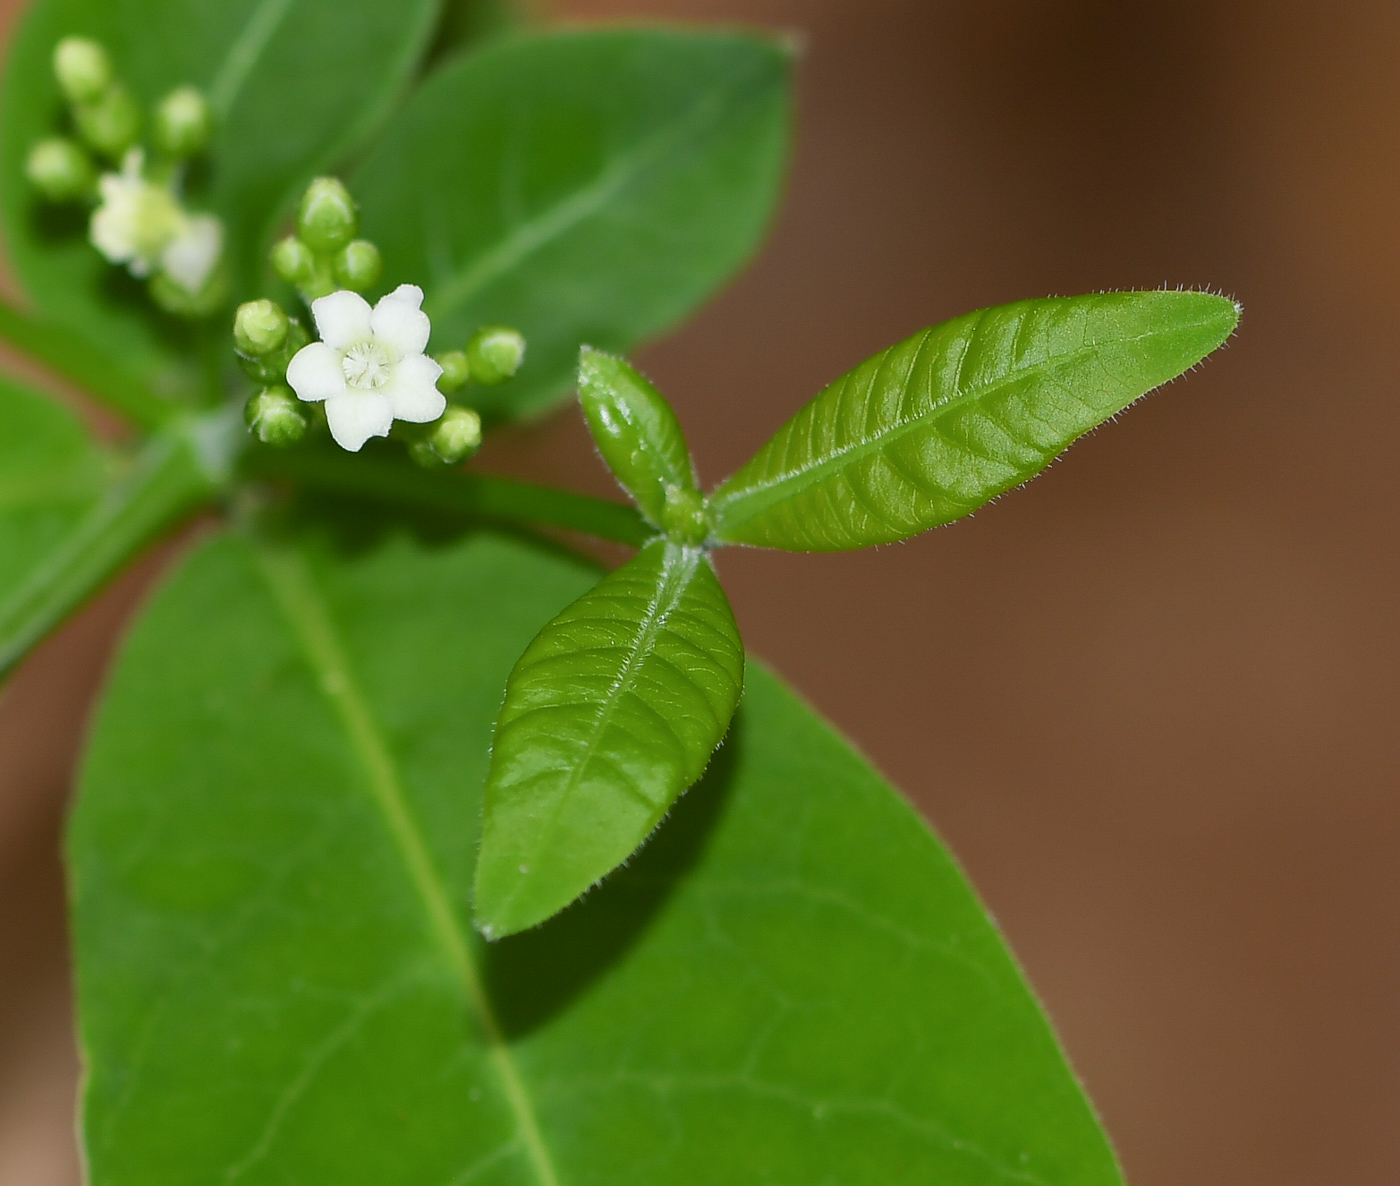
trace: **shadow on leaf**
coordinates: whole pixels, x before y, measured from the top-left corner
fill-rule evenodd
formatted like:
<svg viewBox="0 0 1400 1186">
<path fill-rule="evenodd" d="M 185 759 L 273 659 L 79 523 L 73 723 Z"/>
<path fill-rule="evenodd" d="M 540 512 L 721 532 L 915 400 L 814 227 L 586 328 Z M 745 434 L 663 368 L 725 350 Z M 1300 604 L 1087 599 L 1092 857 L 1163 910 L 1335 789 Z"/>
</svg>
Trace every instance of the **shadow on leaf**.
<svg viewBox="0 0 1400 1186">
<path fill-rule="evenodd" d="M 486 946 L 482 954 L 484 977 L 504 1034 L 510 1041 L 530 1034 L 572 1003 L 625 956 L 665 906 L 669 898 L 699 860 L 726 807 L 745 744 L 745 715 L 741 704 L 726 739 L 713 758 L 703 778 L 685 794 L 642 849 L 632 859 L 584 897 L 540 927 Z"/>
</svg>

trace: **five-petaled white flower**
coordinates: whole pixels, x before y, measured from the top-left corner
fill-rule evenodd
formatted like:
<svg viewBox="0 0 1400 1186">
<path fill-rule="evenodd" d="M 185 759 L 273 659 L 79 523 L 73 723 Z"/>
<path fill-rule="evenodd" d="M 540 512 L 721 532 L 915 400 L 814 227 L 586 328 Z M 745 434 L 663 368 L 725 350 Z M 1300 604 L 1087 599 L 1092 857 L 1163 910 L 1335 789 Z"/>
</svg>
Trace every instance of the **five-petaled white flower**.
<svg viewBox="0 0 1400 1186">
<path fill-rule="evenodd" d="M 191 294 L 201 291 L 219 259 L 222 246 L 222 224 L 215 216 L 187 214 L 170 188 L 147 181 L 143 175 L 143 153 L 134 148 L 125 156 L 121 173 L 106 173 L 99 180 L 101 203 L 91 217 L 90 240 L 112 264 L 126 265 L 132 274 L 143 279 L 159 268 Z"/>
<path fill-rule="evenodd" d="M 394 418 L 423 424 L 439 419 L 447 403 L 435 384 L 443 369 L 423 353 L 430 335 L 430 320 L 420 309 L 424 294 L 418 286 L 403 284 L 372 307 L 356 293 L 344 289 L 313 301 L 312 312 L 321 340 L 303 347 L 290 361 L 286 380 L 303 402 L 325 401 L 330 430 L 338 445 L 349 451 L 358 451 L 370 436 L 388 436 Z"/>
</svg>

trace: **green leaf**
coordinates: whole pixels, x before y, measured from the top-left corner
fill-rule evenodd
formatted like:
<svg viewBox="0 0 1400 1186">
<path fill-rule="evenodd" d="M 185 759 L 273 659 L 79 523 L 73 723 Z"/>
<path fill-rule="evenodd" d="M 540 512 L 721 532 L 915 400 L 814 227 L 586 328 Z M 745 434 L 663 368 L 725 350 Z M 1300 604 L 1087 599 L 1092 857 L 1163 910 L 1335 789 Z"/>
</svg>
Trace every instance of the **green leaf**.
<svg viewBox="0 0 1400 1186">
<path fill-rule="evenodd" d="M 374 129 L 411 76 L 437 19 L 438 0 L 216 0 L 37 0 L 18 30 L 8 59 L 0 124 L 0 200 L 9 255 L 30 296 L 49 319 L 79 332 L 167 396 L 190 391 L 202 380 L 199 371 L 183 357 L 199 345 L 196 333 L 157 314 L 140 284 L 103 261 L 87 241 L 85 210 L 44 205 L 23 178 L 22 164 L 31 144 L 56 129 L 62 108 L 50 65 L 54 46 L 65 34 L 94 36 L 109 48 L 118 73 L 148 108 L 176 85 L 195 84 L 208 93 L 217 121 L 204 182 L 191 188 L 191 205 L 211 209 L 223 218 L 236 295 L 245 294 L 259 271 L 275 220 L 310 176 L 338 162 Z"/>
<path fill-rule="evenodd" d="M 1014 963 L 947 854 L 908 807 L 836 736 L 763 669 L 752 669 L 729 743 L 650 845 L 595 892 L 540 930 L 487 946 L 470 929 L 472 867 L 492 723 L 507 672 L 537 626 L 597 580 L 578 562 L 518 541 L 476 535 L 459 544 L 269 554 L 227 535 L 203 545 L 156 598 L 124 647 L 97 721 L 69 837 L 82 1042 L 87 1064 L 83 1127 L 92 1186 L 307 1183 L 520 1186 L 751 1186 L 782 1183 L 1117 1186 L 1113 1157 Z"/>
<path fill-rule="evenodd" d="M 148 439 L 135 455 L 109 458 L 99 455 L 73 417 L 42 398 L 0 383 L 0 631 L 0 676 L 156 535 L 213 495 L 226 479 L 230 452 L 241 443 L 242 427 L 229 412 L 175 421 Z"/>
<path fill-rule="evenodd" d="M 788 57 L 779 44 L 752 36 L 655 30 L 576 31 L 502 38 L 437 72 L 392 123 L 353 181 L 366 232 L 383 250 L 387 283 L 416 282 L 425 288 L 436 350 L 458 348 L 482 324 L 510 325 L 525 333 L 530 346 L 523 369 L 511 384 L 472 392 L 474 404 L 495 416 L 537 412 L 569 387 L 581 344 L 619 352 L 673 324 L 707 297 L 749 257 L 768 224 L 787 153 Z"/>
<path fill-rule="evenodd" d="M 716 540 L 803 551 L 837 551 L 893 542 L 962 517 L 1038 473 L 1077 438 L 1126 408 L 1138 398 L 1196 365 L 1229 337 L 1238 323 L 1239 309 L 1231 300 L 1201 292 L 1164 291 L 1121 293 L 1020 302 L 963 316 L 881 352 L 827 388 L 775 434 L 753 459 L 715 492 L 710 503 Z"/>
<path fill-rule="evenodd" d="M 109 465 L 76 416 L 49 399 L 0 378 L 0 674 L 34 641 L 14 627 L 12 606 L 65 545 L 100 500 Z"/>
<path fill-rule="evenodd" d="M 624 360 L 587 347 L 581 353 L 578 376 L 580 403 L 594 440 L 607 465 L 653 525 L 660 527 L 664 521 L 668 490 L 696 490 L 697 480 L 682 428 L 671 406 L 650 382 Z"/>
<path fill-rule="evenodd" d="M 475 881 L 475 916 L 482 933 L 493 939 L 534 926 L 558 912 L 630 856 L 653 831 L 678 798 L 702 773 L 727 729 L 741 692 L 745 655 L 732 612 L 707 557 L 700 550 L 657 540 L 548 623 L 531 643 L 511 673 L 496 730 L 485 791 L 482 839 Z"/>
</svg>

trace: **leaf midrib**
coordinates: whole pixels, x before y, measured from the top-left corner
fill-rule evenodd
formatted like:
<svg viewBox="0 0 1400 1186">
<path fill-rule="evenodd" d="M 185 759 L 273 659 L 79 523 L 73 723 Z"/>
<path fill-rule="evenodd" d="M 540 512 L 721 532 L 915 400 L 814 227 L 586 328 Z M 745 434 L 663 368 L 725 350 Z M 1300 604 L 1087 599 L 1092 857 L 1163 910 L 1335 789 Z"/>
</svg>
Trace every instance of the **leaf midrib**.
<svg viewBox="0 0 1400 1186">
<path fill-rule="evenodd" d="M 279 26 L 285 18 L 295 0 L 262 0 L 232 43 L 209 88 L 210 106 L 219 118 L 226 118 L 245 82 Z"/>
<path fill-rule="evenodd" d="M 254 540 L 253 547 L 274 600 L 295 637 L 318 686 L 337 715 L 427 915 L 430 930 L 460 980 L 486 1040 L 486 1046 L 530 1162 L 540 1186 L 559 1186 L 559 1181 L 530 1100 L 443 883 L 410 810 L 393 759 L 367 701 L 357 684 L 326 604 L 317 591 L 309 566 L 300 552 Z"/>
<path fill-rule="evenodd" d="M 716 89 L 677 120 L 637 143 L 631 150 L 619 155 L 590 182 L 530 219 L 519 224 L 497 244 L 456 269 L 455 277 L 433 288 L 426 301 L 426 310 L 435 318 L 445 316 L 483 291 L 488 285 L 601 210 L 639 179 L 652 164 L 702 138 L 730 105 L 735 106 L 762 81 L 762 73 L 753 70 Z"/>
<path fill-rule="evenodd" d="M 933 428 L 942 418 L 973 400 L 994 396 L 1008 387 L 1095 356 L 1108 345 L 1124 345 L 1204 328 L 1204 322 L 1095 343 L 1007 374 L 999 378 L 964 391 L 957 391 L 931 408 L 907 420 L 900 421 L 866 439 L 832 451 L 811 462 L 768 479 L 756 481 L 728 493 L 723 485 L 710 500 L 718 536 L 791 498 L 798 497 L 824 480 L 831 471 L 853 464 L 883 450 L 914 432 Z M 916 349 L 913 370 L 926 343 L 927 336 Z"/>
<path fill-rule="evenodd" d="M 559 799 L 540 833 L 531 861 L 538 861 L 538 853 L 547 849 L 565 808 L 577 790 L 584 770 L 589 766 L 598 750 L 602 737 L 622 698 L 632 688 L 636 673 L 654 651 L 656 641 L 670 614 L 680 602 L 702 560 L 698 551 L 676 547 L 668 543 L 659 542 L 651 546 L 665 549 L 659 581 L 647 604 L 647 609 L 620 669 L 596 711 L 582 756 L 574 763 Z M 523 883 L 518 883 L 507 897 L 498 912 L 505 913 L 523 888 Z"/>
</svg>

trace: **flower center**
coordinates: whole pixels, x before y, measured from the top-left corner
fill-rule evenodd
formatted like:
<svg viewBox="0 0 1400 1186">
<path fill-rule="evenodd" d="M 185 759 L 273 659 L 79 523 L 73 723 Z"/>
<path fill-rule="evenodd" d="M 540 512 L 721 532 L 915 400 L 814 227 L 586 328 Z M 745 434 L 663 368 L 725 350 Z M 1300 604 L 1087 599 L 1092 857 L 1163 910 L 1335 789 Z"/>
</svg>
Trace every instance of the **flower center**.
<svg viewBox="0 0 1400 1186">
<path fill-rule="evenodd" d="M 388 383 L 390 376 L 390 361 L 386 352 L 379 346 L 373 343 L 361 343 L 350 347 L 345 353 L 342 360 L 342 368 L 348 384 L 352 387 L 364 390 L 378 390 Z"/>
</svg>

